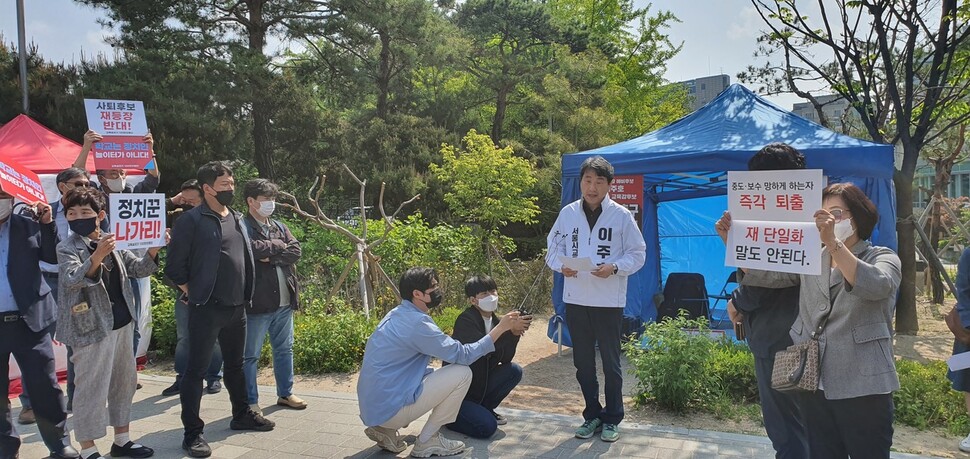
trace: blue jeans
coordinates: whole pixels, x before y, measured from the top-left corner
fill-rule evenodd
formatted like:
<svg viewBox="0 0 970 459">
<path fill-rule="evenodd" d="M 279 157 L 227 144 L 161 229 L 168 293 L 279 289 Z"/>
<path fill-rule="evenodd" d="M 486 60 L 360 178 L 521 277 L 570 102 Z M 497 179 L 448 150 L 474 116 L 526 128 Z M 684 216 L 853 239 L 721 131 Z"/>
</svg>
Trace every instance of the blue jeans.
<svg viewBox="0 0 970 459">
<path fill-rule="evenodd" d="M 258 403 L 258 393 L 256 381 L 258 360 L 268 332 L 273 356 L 273 367 L 278 397 L 285 398 L 291 396 L 294 381 L 293 358 L 292 350 L 294 339 L 293 311 L 289 306 L 285 306 L 272 313 L 256 314 L 247 315 L 247 334 L 244 355 L 243 369 L 246 379 L 248 394 L 248 401 L 250 405 Z"/>
<path fill-rule="evenodd" d="M 476 438 L 486 439 L 491 437 L 497 429 L 497 423 L 493 412 L 521 380 L 523 375 L 523 369 L 516 363 L 497 367 L 489 373 L 485 395 L 480 404 L 467 399 L 463 400 L 455 422 L 447 425 L 448 429 Z"/>
<path fill-rule="evenodd" d="M 177 376 L 177 380 L 180 381 L 185 372 L 187 365 L 190 351 L 188 343 L 189 309 L 187 304 L 180 300 L 176 300 L 175 305 L 175 312 L 177 339 L 175 354 L 175 369 Z M 205 376 L 205 379 L 208 384 L 218 381 L 222 378 L 222 370 L 223 360 L 221 350 L 217 341 L 214 346 L 211 360 Z"/>
</svg>

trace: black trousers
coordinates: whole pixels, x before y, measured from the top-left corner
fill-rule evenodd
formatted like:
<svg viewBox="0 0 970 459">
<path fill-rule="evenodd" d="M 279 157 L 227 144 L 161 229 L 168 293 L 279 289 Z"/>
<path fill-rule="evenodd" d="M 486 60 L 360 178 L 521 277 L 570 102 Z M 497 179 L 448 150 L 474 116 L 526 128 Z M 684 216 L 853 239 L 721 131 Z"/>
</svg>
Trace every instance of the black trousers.
<svg viewBox="0 0 970 459">
<path fill-rule="evenodd" d="M 772 443 L 777 459 L 802 459 L 808 457 L 808 441 L 800 409 L 800 403 L 802 395 L 796 392 L 781 392 L 771 389 L 770 385 L 774 356 L 765 358 L 755 357 L 755 370 L 765 428 L 768 436 Z"/>
<path fill-rule="evenodd" d="M 872 395 L 840 400 L 826 400 L 822 390 L 804 396 L 802 411 L 805 420 L 809 443 L 810 457 L 822 459 L 840 459 L 844 458 L 861 459 L 875 458 L 889 459 L 893 436 L 894 405 L 891 394 Z"/>
<path fill-rule="evenodd" d="M 205 423 L 199 416 L 200 406 L 203 390 L 203 380 L 211 361 L 214 344 L 218 340 L 224 360 L 224 382 L 230 398 L 233 418 L 241 416 L 249 409 L 246 384 L 243 369 L 244 348 L 246 337 L 246 315 L 244 306 L 208 305 L 190 305 L 188 332 L 189 355 L 186 369 L 180 384 L 181 417 L 186 438 L 193 438 L 203 433 Z"/>
<path fill-rule="evenodd" d="M 22 384 L 29 390 L 32 406 L 36 416 L 38 428 L 42 438 L 49 450 L 59 450 L 70 443 L 65 428 L 66 415 L 64 397 L 56 378 L 53 347 L 49 330 L 33 332 L 22 319 L 10 322 L 0 322 L 0 372 L 5 390 L 9 385 L 9 358 L 12 353 L 20 367 Z M 18 452 L 21 442 L 14 426 L 8 397 L 4 396 L 0 406 L 0 459 L 14 457 Z"/>
<path fill-rule="evenodd" d="M 599 418 L 603 423 L 619 424 L 624 416 L 622 392 L 622 371 L 620 361 L 621 333 L 623 313 L 623 308 L 597 307 L 581 306 L 567 303 L 565 319 L 573 345 L 573 360 L 577 371 L 576 376 L 585 400 L 584 420 Z M 598 343 L 605 379 L 605 410 L 599 399 L 599 388 L 595 358 L 595 351 Z"/>
</svg>

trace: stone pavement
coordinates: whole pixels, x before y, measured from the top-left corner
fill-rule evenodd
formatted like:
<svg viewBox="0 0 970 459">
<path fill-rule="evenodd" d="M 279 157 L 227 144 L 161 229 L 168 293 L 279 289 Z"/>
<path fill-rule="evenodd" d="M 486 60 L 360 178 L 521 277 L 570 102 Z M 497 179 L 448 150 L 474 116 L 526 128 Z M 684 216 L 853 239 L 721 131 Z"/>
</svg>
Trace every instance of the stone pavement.
<svg viewBox="0 0 970 459">
<path fill-rule="evenodd" d="M 578 417 L 499 408 L 510 419 L 490 441 L 477 440 L 443 429 L 446 436 L 464 441 L 470 448 L 460 458 L 515 458 L 522 457 L 567 458 L 625 457 L 648 458 L 772 458 L 774 453 L 766 437 L 627 423 L 622 424 L 620 441 L 610 444 L 597 439 L 581 440 L 573 438 L 572 432 L 580 421 Z M 340 393 L 299 393 L 310 405 L 305 411 L 293 411 L 274 406 L 264 407 L 264 414 L 278 424 L 272 432 L 237 432 L 229 429 L 230 402 L 224 390 L 217 395 L 204 395 L 201 413 L 207 423 L 205 437 L 213 448 L 213 458 L 344 458 L 393 457 L 391 453 L 383 452 L 364 436 L 355 395 Z M 155 457 L 163 459 L 184 457 L 181 447 L 182 432 L 178 397 L 161 397 L 160 392 L 172 382 L 174 378 L 141 374 L 140 382 L 145 386 L 136 393 L 132 412 L 131 439 L 156 449 Z M 43 458 L 48 454 L 34 426 L 17 426 L 25 442 L 19 456 L 24 459 Z M 400 432 L 409 435 L 408 442 L 413 444 L 413 437 L 423 424 L 423 418 Z M 275 402 L 275 390 L 260 387 L 262 404 Z M 111 431 L 97 443 L 102 454 L 110 452 Z M 921 456 L 893 453 L 895 459 L 909 459 Z M 397 457 L 405 457 L 409 449 Z"/>
</svg>

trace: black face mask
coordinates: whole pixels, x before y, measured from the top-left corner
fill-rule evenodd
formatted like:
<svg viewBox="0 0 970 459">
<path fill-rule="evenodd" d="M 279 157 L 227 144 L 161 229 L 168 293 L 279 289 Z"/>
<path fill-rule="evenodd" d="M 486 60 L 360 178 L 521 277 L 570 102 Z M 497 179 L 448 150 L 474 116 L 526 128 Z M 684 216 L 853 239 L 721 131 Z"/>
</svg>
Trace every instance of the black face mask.
<svg viewBox="0 0 970 459">
<path fill-rule="evenodd" d="M 90 218 L 80 219 L 76 219 L 68 222 L 70 230 L 82 236 L 87 237 L 97 229 L 97 220 L 95 216 Z"/>
<path fill-rule="evenodd" d="M 440 289 L 437 289 L 430 293 L 431 301 L 427 304 L 428 308 L 434 308 L 438 307 L 441 303 L 443 299 L 443 295 Z"/>
<path fill-rule="evenodd" d="M 233 202 L 234 196 L 234 190 L 227 190 L 223 191 L 218 191 L 216 195 L 216 199 L 221 205 L 225 206 L 229 206 Z"/>
</svg>

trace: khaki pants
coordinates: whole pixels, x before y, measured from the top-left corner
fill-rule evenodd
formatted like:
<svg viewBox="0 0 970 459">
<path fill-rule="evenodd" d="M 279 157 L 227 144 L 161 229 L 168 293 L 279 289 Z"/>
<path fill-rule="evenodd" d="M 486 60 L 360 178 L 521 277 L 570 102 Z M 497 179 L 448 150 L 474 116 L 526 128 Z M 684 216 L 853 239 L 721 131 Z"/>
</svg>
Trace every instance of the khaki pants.
<svg viewBox="0 0 970 459">
<path fill-rule="evenodd" d="M 410 423 L 431 410 L 430 417 L 422 429 L 420 437 L 428 438 L 436 432 L 443 426 L 456 420 L 460 407 L 472 380 L 472 372 L 468 366 L 455 364 L 446 366 L 431 373 L 424 378 L 422 391 L 415 403 L 403 407 L 389 420 L 381 426 L 395 430 L 407 427 Z"/>
<path fill-rule="evenodd" d="M 137 382 L 136 368 L 133 350 L 133 324 L 129 324 L 119 329 L 111 331 L 103 340 L 86 346 L 73 348 L 72 361 L 75 367 L 75 380 L 76 388 L 73 403 L 73 423 L 76 441 L 93 441 L 106 435 L 106 426 L 121 427 L 129 425 L 132 402 Z"/>
</svg>

